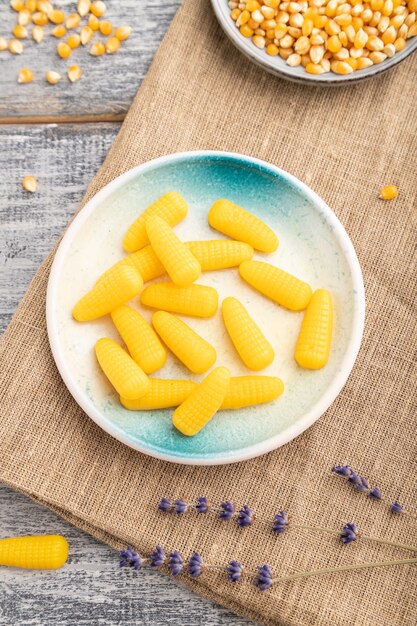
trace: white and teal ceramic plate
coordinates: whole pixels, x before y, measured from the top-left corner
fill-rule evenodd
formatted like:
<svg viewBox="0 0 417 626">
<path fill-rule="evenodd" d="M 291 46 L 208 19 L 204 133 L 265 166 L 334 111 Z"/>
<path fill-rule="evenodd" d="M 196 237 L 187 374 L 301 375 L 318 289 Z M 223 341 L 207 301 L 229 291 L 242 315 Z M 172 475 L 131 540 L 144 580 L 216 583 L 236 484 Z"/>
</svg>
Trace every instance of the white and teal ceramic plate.
<svg viewBox="0 0 417 626">
<path fill-rule="evenodd" d="M 190 152 L 163 157 L 133 169 L 115 180 L 98 193 L 80 212 L 71 224 L 58 249 L 49 280 L 47 299 L 47 318 L 50 343 L 59 370 L 70 392 L 81 407 L 105 431 L 132 448 L 161 459 L 185 464 L 210 465 L 240 461 L 266 453 L 288 442 L 312 425 L 333 402 L 345 383 L 358 353 L 364 325 L 364 289 L 361 271 L 353 246 L 345 230 L 329 207 L 310 189 L 294 177 L 268 163 L 238 154 L 215 152 Z M 239 278 L 237 269 L 203 274 L 199 282 L 217 288 L 221 300 L 233 294 L 243 301 L 277 351 L 274 363 L 261 373 L 281 377 L 285 384 L 285 394 L 271 404 L 218 413 L 196 437 L 188 438 L 176 431 L 171 424 L 171 410 L 130 412 L 120 405 L 116 394 L 100 370 L 94 356 L 94 344 L 99 337 L 108 336 L 119 340 L 108 316 L 91 323 L 76 323 L 71 316 L 72 306 L 93 284 L 102 272 L 123 256 L 122 239 L 125 230 L 143 209 L 165 192 L 179 191 L 189 203 L 189 216 L 175 229 L 183 240 L 217 238 L 222 236 L 208 227 L 207 214 L 215 199 L 224 197 L 255 213 L 274 229 L 280 240 L 279 250 L 265 259 L 309 282 L 313 288 L 324 287 L 330 289 L 334 297 L 335 313 L 334 339 L 329 363 L 321 371 L 306 371 L 297 367 L 293 357 L 295 345 L 303 314 L 286 311 L 253 290 Z M 218 354 L 217 365 L 228 365 L 233 375 L 249 374 L 238 360 L 224 329 L 219 311 L 212 320 L 187 318 L 187 323 L 215 346 Z M 171 354 L 166 365 L 156 376 L 170 378 L 193 377 Z M 149 320 L 152 312 L 147 309 L 144 314 Z M 139 306 L 137 298 L 131 305 Z"/>
</svg>

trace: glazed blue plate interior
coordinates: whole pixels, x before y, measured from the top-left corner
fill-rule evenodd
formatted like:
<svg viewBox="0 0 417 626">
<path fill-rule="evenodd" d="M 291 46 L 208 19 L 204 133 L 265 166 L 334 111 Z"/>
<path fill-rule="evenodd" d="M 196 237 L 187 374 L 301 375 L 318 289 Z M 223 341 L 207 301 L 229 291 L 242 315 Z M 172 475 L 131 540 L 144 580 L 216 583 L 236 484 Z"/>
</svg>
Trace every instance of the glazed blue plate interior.
<svg viewBox="0 0 417 626">
<path fill-rule="evenodd" d="M 76 400 L 89 416 L 114 437 L 139 451 L 170 461 L 192 464 L 219 464 L 247 459 L 269 451 L 289 441 L 311 425 L 328 408 L 342 388 L 352 367 L 359 347 L 363 329 L 364 301 L 362 276 L 353 247 L 344 229 L 333 213 L 321 199 L 298 180 L 273 166 L 255 159 L 229 153 L 197 152 L 163 157 L 128 172 L 108 185 L 83 208 L 68 230 L 56 255 L 49 282 L 47 307 L 48 331 L 54 356 L 63 379 Z M 121 342 L 109 316 L 90 323 L 76 323 L 71 316 L 72 306 L 94 283 L 102 272 L 123 256 L 122 239 L 127 226 L 153 201 L 168 191 L 179 191 L 189 203 L 189 215 L 174 229 L 183 240 L 224 238 L 208 226 L 207 216 L 212 203 L 219 198 L 226 198 L 253 212 L 274 229 L 280 240 L 279 249 L 271 255 L 255 254 L 255 258 L 277 265 L 311 284 L 314 289 L 323 287 L 332 291 L 335 311 L 333 343 L 329 363 L 320 371 L 305 371 L 295 364 L 294 350 L 303 315 L 286 310 L 261 295 L 240 279 L 237 268 L 203 274 L 198 282 L 218 289 L 220 304 L 224 297 L 234 295 L 245 305 L 274 347 L 276 357 L 272 365 L 259 374 L 281 377 L 285 385 L 285 393 L 273 403 L 241 409 L 219 412 L 199 434 L 190 438 L 182 435 L 172 427 L 170 410 L 131 412 L 121 406 L 117 395 L 100 370 L 94 355 L 94 344 L 99 337 L 108 336 Z M 226 365 L 234 376 L 256 374 L 243 367 L 225 331 L 220 309 L 212 319 L 182 318 L 217 349 L 217 365 Z M 198 381 L 201 377 L 192 374 L 170 353 L 166 366 L 152 376 L 163 378 L 188 378 Z M 149 321 L 153 311 L 141 307 L 138 298 L 131 302 Z"/>
</svg>

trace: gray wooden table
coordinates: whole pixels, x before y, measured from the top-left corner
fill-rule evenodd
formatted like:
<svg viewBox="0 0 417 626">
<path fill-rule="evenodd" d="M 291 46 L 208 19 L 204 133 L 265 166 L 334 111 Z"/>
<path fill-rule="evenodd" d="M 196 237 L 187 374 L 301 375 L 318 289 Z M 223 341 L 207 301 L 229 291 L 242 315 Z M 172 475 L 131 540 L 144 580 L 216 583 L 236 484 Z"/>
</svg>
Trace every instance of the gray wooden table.
<svg viewBox="0 0 417 626">
<path fill-rule="evenodd" d="M 51 249 L 83 196 L 87 185 L 102 162 L 117 133 L 130 103 L 181 0 L 107 0 L 109 18 L 115 24 L 130 24 L 134 32 L 117 55 L 100 58 L 92 58 L 84 48 L 76 50 L 69 61 L 60 60 L 55 53 L 56 39 L 49 37 L 38 47 L 33 41 L 24 41 L 25 51 L 20 57 L 0 51 L 0 333 L 4 330 L 38 266 Z M 22 625 L 81 626 L 128 624 L 189 625 L 249 624 L 225 610 L 199 598 L 156 571 L 119 571 L 117 553 L 5 486 L 0 486 L 0 536 L 48 533 L 62 533 L 70 542 L 70 560 L 66 567 L 56 572 L 35 572 L 2 568 L 0 572 L 0 626 Z M 8 36 L 16 18 L 6 1 L 0 4 L 0 36 Z M 84 70 L 83 79 L 71 85 L 64 76 L 65 68 L 73 63 L 79 64 Z M 17 85 L 17 73 L 21 67 L 30 67 L 35 73 L 35 82 L 27 85 Z M 22 191 L 21 180 L 28 174 L 35 175 L 40 183 L 34 195 Z M 55 87 L 46 83 L 44 76 L 47 69 L 58 69 L 64 77 Z M 56 2 L 73 12 L 75 2 Z"/>
</svg>

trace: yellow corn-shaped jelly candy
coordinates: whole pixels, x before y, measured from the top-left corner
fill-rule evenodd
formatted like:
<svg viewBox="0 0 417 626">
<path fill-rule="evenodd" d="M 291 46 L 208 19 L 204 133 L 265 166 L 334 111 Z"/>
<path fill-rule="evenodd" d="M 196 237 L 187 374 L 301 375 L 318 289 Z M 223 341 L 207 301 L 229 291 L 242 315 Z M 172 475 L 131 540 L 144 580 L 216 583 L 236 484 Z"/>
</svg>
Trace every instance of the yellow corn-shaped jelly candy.
<svg viewBox="0 0 417 626">
<path fill-rule="evenodd" d="M 194 373 L 198 374 L 203 373 L 210 369 L 215 362 L 217 357 L 215 349 L 205 340 L 179 318 L 165 311 L 158 311 L 153 315 L 152 322 L 155 329 L 161 338 L 168 347 L 186 367 Z"/>
<path fill-rule="evenodd" d="M 308 284 L 283 270 L 263 262 L 250 260 L 242 263 L 239 268 L 240 275 L 244 280 L 261 293 L 282 306 L 293 311 L 300 311 L 306 308 L 312 296 L 312 289 Z"/>
<path fill-rule="evenodd" d="M 22 568 L 35 569 L 56 569 L 61 567 L 66 563 L 68 556 L 68 544 L 65 538 L 59 535 L 47 535 L 43 536 L 26 536 L 0 539 L 0 565 L 11 566 Z"/>
<path fill-rule="evenodd" d="M 154 330 L 142 316 L 139 312 L 127 305 L 123 305 L 112 311 L 111 315 L 113 322 L 126 345 L 134 361 L 148 374 L 152 373 L 161 368 L 165 364 L 167 356 L 164 348 Z"/>
<path fill-rule="evenodd" d="M 80 299 L 73 308 L 73 317 L 78 321 L 87 321 L 95 319 L 109 313 L 114 309 L 124 303 L 130 300 L 140 292 L 143 286 L 143 279 L 134 267 L 115 267 L 104 275 L 89 292 Z"/>
<path fill-rule="evenodd" d="M 303 368 L 316 370 L 322 368 L 328 361 L 331 346 L 333 318 L 333 307 L 332 298 L 330 292 L 324 289 L 318 289 L 313 294 L 309 304 L 305 312 L 300 332 L 296 346 L 295 355 L 296 362 Z"/>
<path fill-rule="evenodd" d="M 178 408 L 173 412 L 173 424 L 183 435 L 192 436 L 198 433 L 212 418 L 221 406 L 227 392 L 230 380 L 230 373 L 228 369 L 224 367 L 217 367 L 204 378 Z"/>
<path fill-rule="evenodd" d="M 232 238 L 247 243 L 257 250 L 269 253 L 275 251 L 278 247 L 278 239 L 274 232 L 261 220 L 251 213 L 237 205 L 225 199 L 220 199 L 213 204 L 209 212 L 208 219 L 210 226 L 215 229 Z"/>
<path fill-rule="evenodd" d="M 235 297 L 227 297 L 222 304 L 222 313 L 224 322 L 228 333 L 239 355 L 244 363 L 249 369 L 256 370 L 261 370 L 271 364 L 274 358 L 274 352 L 272 347 L 264 335 L 259 327 L 250 316 L 244 306 Z"/>
<path fill-rule="evenodd" d="M 175 407 L 179 405 L 187 398 L 197 385 L 194 381 L 186 380 L 159 379 L 152 378 L 150 381 L 150 387 L 147 393 L 139 399 L 129 400 L 120 396 L 120 402 L 126 409 L 135 411 L 144 410 L 161 409 Z"/>
<path fill-rule="evenodd" d="M 239 241 L 227 240 L 204 240 L 200 241 L 190 241 L 185 244 L 200 263 L 202 271 L 214 271 L 234 267 L 239 265 L 245 260 L 253 258 L 254 250 L 250 245 Z"/>
<path fill-rule="evenodd" d="M 198 261 L 187 247 L 177 236 L 169 225 L 161 218 L 157 216 L 149 216 L 146 221 L 146 230 L 152 247 L 173 282 L 180 287 L 185 287 L 191 284 L 198 279 L 201 273 L 201 267 Z"/>
<path fill-rule="evenodd" d="M 110 382 L 119 394 L 128 399 L 132 399 L 139 398 L 147 392 L 150 384 L 149 379 L 139 366 L 128 354 L 122 347 L 110 338 L 101 338 L 96 343 L 95 350 L 98 361 L 104 373 Z"/>
<path fill-rule="evenodd" d="M 178 224 L 186 215 L 188 211 L 188 206 L 184 198 L 178 192 L 169 192 L 164 195 L 146 209 L 133 223 L 126 232 L 123 242 L 124 249 L 128 252 L 134 252 L 144 247 L 149 241 L 146 232 L 145 222 L 147 217 L 152 215 L 156 215 L 162 218 L 171 226 Z"/>
<path fill-rule="evenodd" d="M 106 276 L 108 272 L 113 272 L 117 267 L 128 266 L 135 268 L 140 274 L 144 282 L 147 282 L 163 275 L 167 272 L 161 263 L 150 245 L 148 245 L 143 248 L 127 256 L 116 263 L 100 276 L 97 282 L 101 280 Z"/>
<path fill-rule="evenodd" d="M 270 402 L 279 397 L 284 392 L 284 386 L 282 380 L 276 377 L 260 376 L 241 376 L 241 377 L 231 377 L 228 390 L 220 408 L 223 409 L 237 409 L 253 405 Z"/>
<path fill-rule="evenodd" d="M 147 286 L 141 294 L 140 300 L 143 305 L 184 315 L 206 318 L 212 317 L 216 313 L 218 306 L 218 296 L 217 292 L 214 288 L 198 284 L 193 284 L 187 287 L 181 288 L 169 282 L 162 282 Z"/>
</svg>

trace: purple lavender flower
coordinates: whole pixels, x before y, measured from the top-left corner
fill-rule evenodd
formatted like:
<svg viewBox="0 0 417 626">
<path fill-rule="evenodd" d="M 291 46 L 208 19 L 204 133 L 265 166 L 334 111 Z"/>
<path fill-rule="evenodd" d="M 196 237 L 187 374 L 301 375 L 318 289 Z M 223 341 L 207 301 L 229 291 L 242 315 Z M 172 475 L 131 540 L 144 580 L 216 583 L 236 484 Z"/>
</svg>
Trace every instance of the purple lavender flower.
<svg viewBox="0 0 417 626">
<path fill-rule="evenodd" d="M 239 512 L 237 520 L 238 525 L 242 528 L 245 528 L 249 526 L 253 523 L 253 519 L 254 515 L 253 511 L 245 504 Z"/>
<path fill-rule="evenodd" d="M 174 500 L 175 513 L 178 514 L 182 514 L 186 512 L 187 510 L 187 503 L 181 498 Z"/>
<path fill-rule="evenodd" d="M 237 561 L 232 560 L 228 564 L 226 568 L 227 576 L 230 581 L 235 582 L 236 582 L 240 581 L 244 567 L 243 564 Z"/>
<path fill-rule="evenodd" d="M 283 511 L 279 512 L 281 513 L 275 515 L 274 518 L 273 526 L 273 530 L 275 533 L 280 534 L 284 533 L 289 522 L 286 513 Z"/>
<path fill-rule="evenodd" d="M 344 465 L 337 465 L 333 467 L 331 471 L 336 474 L 340 476 L 347 477 L 351 476 L 351 475 L 353 471 L 351 467 L 347 465 L 343 466 Z"/>
<path fill-rule="evenodd" d="M 395 502 L 391 503 L 390 508 L 392 512 L 398 514 L 403 513 L 404 509 L 403 506 L 397 501 L 393 501 Z"/>
<path fill-rule="evenodd" d="M 129 546 L 128 545 L 127 549 L 120 551 L 120 567 L 130 567 L 136 570 L 140 570 L 142 566 L 142 561 L 138 553 Z"/>
<path fill-rule="evenodd" d="M 174 551 L 169 554 L 169 556 L 168 567 L 171 572 L 173 576 L 176 576 L 182 572 L 184 566 L 183 565 L 183 560 L 179 552 L 178 551 Z"/>
<path fill-rule="evenodd" d="M 219 513 L 219 518 L 224 521 L 228 521 L 233 517 L 235 510 L 234 505 L 229 501 L 224 501 L 226 502 L 221 502 L 220 506 L 221 510 Z"/>
<path fill-rule="evenodd" d="M 267 563 L 262 566 L 258 566 L 258 573 L 254 580 L 254 584 L 258 587 L 260 591 L 264 591 L 268 589 L 272 584 L 272 576 L 273 576 L 271 568 Z"/>
<path fill-rule="evenodd" d="M 197 513 L 206 513 L 208 510 L 209 505 L 208 504 L 208 498 L 206 497 L 198 497 L 197 500 L 196 509 Z"/>
<path fill-rule="evenodd" d="M 189 560 L 189 571 L 192 578 L 196 578 L 200 576 L 202 572 L 203 568 L 203 561 L 202 556 L 198 553 L 194 552 L 196 553 L 193 553 Z"/>
<path fill-rule="evenodd" d="M 348 478 L 348 482 L 351 483 L 355 488 L 356 486 L 357 485 L 361 485 L 362 483 L 361 477 L 359 476 L 352 470 L 350 475 Z"/>
<path fill-rule="evenodd" d="M 368 497 L 369 497 L 374 500 L 381 500 L 382 496 L 381 490 L 377 487 L 373 487 L 369 490 Z"/>
<path fill-rule="evenodd" d="M 347 523 L 342 529 L 341 537 L 343 544 L 348 544 L 351 542 L 356 540 L 358 535 L 358 530 L 355 524 L 353 523 Z"/>
<path fill-rule="evenodd" d="M 172 506 L 170 500 L 164 497 L 160 500 L 159 506 L 158 504 L 158 509 L 163 512 L 167 512 L 171 511 Z"/>
<path fill-rule="evenodd" d="M 358 476 L 359 482 L 358 480 L 355 484 L 354 482 L 354 488 L 360 492 L 364 492 L 368 491 L 369 488 L 369 484 L 366 478 L 362 477 L 363 476 Z"/>
<path fill-rule="evenodd" d="M 164 550 L 161 546 L 157 545 L 154 552 L 150 554 L 150 561 L 151 561 L 150 565 L 153 567 L 157 567 L 162 566 L 165 560 L 165 552 Z"/>
</svg>

